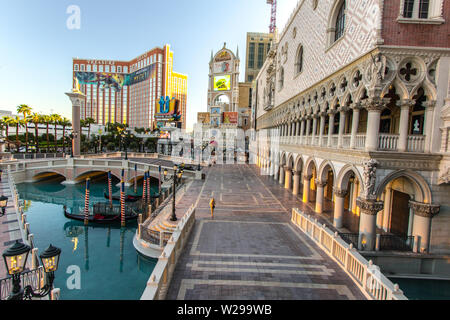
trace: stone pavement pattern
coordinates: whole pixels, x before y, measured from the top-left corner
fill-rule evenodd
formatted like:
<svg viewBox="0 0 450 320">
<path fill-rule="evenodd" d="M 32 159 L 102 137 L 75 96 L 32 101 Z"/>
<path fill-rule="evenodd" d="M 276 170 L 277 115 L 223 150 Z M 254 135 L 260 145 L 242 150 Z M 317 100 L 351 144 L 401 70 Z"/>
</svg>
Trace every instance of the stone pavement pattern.
<svg viewBox="0 0 450 320">
<path fill-rule="evenodd" d="M 2 180 L 0 183 L 0 190 L 1 194 L 8 197 L 8 203 L 5 215 L 0 217 L 0 255 L 5 250 L 11 246 L 17 239 L 22 243 L 22 238 L 16 213 L 14 207 L 11 191 L 9 187 L 8 180 L 8 174 L 3 172 L 2 176 Z M 3 257 L 1 257 L 0 268 L 0 278 L 5 278 L 7 274 L 6 268 L 4 264 Z"/>
<path fill-rule="evenodd" d="M 166 299 L 189 300 L 193 299 L 204 300 L 214 299 L 221 300 L 248 300 L 282 299 L 286 300 L 309 299 L 319 300 L 336 299 L 365 299 L 361 292 L 340 267 L 324 253 L 304 234 L 290 223 L 291 208 L 297 204 L 294 198 L 288 196 L 288 192 L 258 174 L 255 168 L 247 165 L 216 165 L 208 170 L 205 183 L 195 181 L 177 206 L 181 211 L 184 205 L 198 201 L 196 213 L 197 222 L 178 263 Z M 209 202 L 212 196 L 216 199 L 216 207 L 214 219 L 210 217 Z M 272 189 L 278 192 L 275 198 Z"/>
</svg>

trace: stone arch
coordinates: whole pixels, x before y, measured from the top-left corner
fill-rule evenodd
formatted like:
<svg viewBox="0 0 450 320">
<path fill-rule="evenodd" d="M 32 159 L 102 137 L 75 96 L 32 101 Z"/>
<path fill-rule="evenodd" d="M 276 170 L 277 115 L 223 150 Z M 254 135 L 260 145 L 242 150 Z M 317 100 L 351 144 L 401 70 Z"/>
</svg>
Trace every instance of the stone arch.
<svg viewBox="0 0 450 320">
<path fill-rule="evenodd" d="M 426 95 L 427 101 L 435 101 L 437 96 L 436 90 L 433 84 L 426 80 L 422 82 L 413 88 L 410 95 L 410 96 L 412 100 L 414 96 L 417 95 L 419 89 L 421 88 L 425 91 L 424 92 L 425 97 Z"/>
<path fill-rule="evenodd" d="M 322 182 L 323 182 L 327 181 L 328 169 L 331 169 L 333 173 L 334 176 L 336 176 L 336 172 L 332 162 L 331 162 L 327 160 L 322 162 L 318 170 L 318 179 Z"/>
<path fill-rule="evenodd" d="M 67 178 L 65 174 L 53 169 L 47 169 L 42 171 L 36 172 L 33 173 L 32 180 L 38 180 L 45 177 L 45 174 L 55 174 L 62 177 L 66 180 L 67 180 Z"/>
<path fill-rule="evenodd" d="M 348 164 L 347 164 L 340 170 L 337 179 L 336 184 L 337 188 L 338 188 L 345 191 L 352 173 L 360 182 L 361 194 L 364 190 L 364 187 L 362 178 L 359 171 L 354 165 Z"/>
<path fill-rule="evenodd" d="M 355 102 L 360 102 L 365 99 L 365 98 L 367 95 L 367 89 L 363 84 L 357 92 L 356 91 L 355 98 Z"/>
<path fill-rule="evenodd" d="M 294 156 L 293 154 L 289 154 L 288 159 L 286 164 L 288 167 L 288 168 L 292 169 L 294 166 Z"/>
<path fill-rule="evenodd" d="M 305 164 L 305 175 L 307 175 L 309 176 L 313 174 L 313 169 L 315 168 L 317 173 L 317 164 L 314 158 L 313 157 L 309 157 Z"/>
<path fill-rule="evenodd" d="M 303 170 L 303 159 L 301 155 L 298 155 L 294 163 L 294 170 L 300 172 Z"/>
<path fill-rule="evenodd" d="M 286 153 L 282 153 L 281 156 L 281 158 L 279 159 L 281 159 L 279 164 L 282 166 L 284 166 L 287 162 L 287 155 Z"/>
<path fill-rule="evenodd" d="M 428 184 L 424 178 L 419 174 L 410 170 L 405 169 L 395 171 L 385 177 L 378 187 L 376 193 L 377 197 L 379 198 L 388 184 L 394 181 L 399 178 L 406 178 L 412 185 L 414 189 L 414 200 L 419 202 L 428 203 L 432 203 L 432 195 L 431 190 Z"/>
<path fill-rule="evenodd" d="M 396 91 L 396 92 L 400 97 L 400 99 L 407 100 L 405 99 L 409 99 L 410 94 L 409 96 L 408 90 L 402 81 L 401 81 L 396 78 L 396 79 L 386 86 L 384 88 L 380 96 L 383 97 L 389 92 L 392 87 L 394 87 Z"/>
<path fill-rule="evenodd" d="M 109 172 L 105 170 L 100 170 L 96 169 L 86 168 L 87 169 L 83 169 L 77 170 L 77 172 L 73 179 L 75 181 L 79 181 L 82 176 L 87 174 L 92 173 L 99 172 L 107 174 Z M 121 179 L 121 173 L 116 172 L 116 170 L 111 170 L 111 174 L 120 181 Z"/>
</svg>

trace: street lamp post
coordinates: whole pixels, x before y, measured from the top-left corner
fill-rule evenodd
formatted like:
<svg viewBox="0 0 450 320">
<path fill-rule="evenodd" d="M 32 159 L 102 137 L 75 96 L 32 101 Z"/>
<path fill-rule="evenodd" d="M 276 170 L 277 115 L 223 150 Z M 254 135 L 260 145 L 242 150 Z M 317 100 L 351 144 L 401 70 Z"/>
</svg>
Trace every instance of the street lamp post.
<svg viewBox="0 0 450 320">
<path fill-rule="evenodd" d="M 172 214 L 170 220 L 172 221 L 176 221 L 178 220 L 176 216 L 176 205 L 175 207 L 176 202 L 175 195 L 176 191 L 176 187 L 177 181 L 181 181 L 183 174 L 184 168 L 184 164 L 183 162 L 180 166 L 176 165 L 174 165 L 173 170 L 174 170 L 173 179 L 173 186 L 172 184 L 173 190 L 173 195 L 172 210 Z M 167 176 L 168 172 L 166 168 L 164 171 L 164 177 L 167 182 Z"/>
<path fill-rule="evenodd" d="M 22 290 L 20 282 L 20 274 L 24 271 L 28 255 L 32 248 L 27 245 L 16 241 L 12 246 L 3 252 L 3 256 L 8 274 L 12 277 L 13 288 L 11 293 L 8 298 L 8 300 L 22 300 L 26 299 L 30 300 L 33 298 L 42 298 L 50 294 L 53 287 L 54 277 L 55 279 L 54 272 L 58 270 L 59 258 L 61 253 L 61 249 L 55 247 L 50 244 L 50 245 L 40 256 L 44 271 L 47 275 L 48 281 L 40 290 L 34 291 L 31 285 L 27 285 Z"/>
</svg>

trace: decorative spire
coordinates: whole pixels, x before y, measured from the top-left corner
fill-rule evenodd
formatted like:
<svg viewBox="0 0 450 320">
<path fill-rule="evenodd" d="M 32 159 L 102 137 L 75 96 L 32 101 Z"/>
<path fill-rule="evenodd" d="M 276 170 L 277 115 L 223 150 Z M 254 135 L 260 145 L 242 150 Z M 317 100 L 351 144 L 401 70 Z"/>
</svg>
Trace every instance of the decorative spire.
<svg viewBox="0 0 450 320">
<path fill-rule="evenodd" d="M 211 58 L 210 62 L 214 61 L 213 60 L 213 50 L 211 50 Z"/>
<path fill-rule="evenodd" d="M 226 42 L 224 42 L 224 47 L 223 47 L 225 50 L 226 46 Z"/>
<path fill-rule="evenodd" d="M 241 59 L 239 57 L 239 48 L 237 45 L 237 49 L 236 53 L 237 59 Z"/>
</svg>

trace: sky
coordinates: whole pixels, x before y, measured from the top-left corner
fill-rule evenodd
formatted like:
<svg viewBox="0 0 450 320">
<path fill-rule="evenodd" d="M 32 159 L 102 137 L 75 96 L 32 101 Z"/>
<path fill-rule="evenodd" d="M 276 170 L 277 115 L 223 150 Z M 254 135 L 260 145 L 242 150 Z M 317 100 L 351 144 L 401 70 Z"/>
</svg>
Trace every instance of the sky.
<svg viewBox="0 0 450 320">
<path fill-rule="evenodd" d="M 12 1 L 0 0 L 0 110 L 9 110 L 16 114 L 16 106 L 27 103 L 36 112 L 47 114 L 56 113 L 71 119 L 71 103 L 64 93 L 71 91 L 72 79 L 72 57 L 108 60 L 130 60 L 153 48 L 169 44 L 174 54 L 174 71 L 188 75 L 187 128 L 191 128 L 196 121 L 198 112 L 207 112 L 207 98 L 209 63 L 212 49 L 215 54 L 226 42 L 228 48 L 235 52 L 238 46 L 241 60 L 240 81 L 244 81 L 246 38 L 246 32 L 268 32 L 270 21 L 270 7 L 265 0 L 229 0 L 225 1 L 205 0 L 129 0 L 125 1 L 85 0 L 18 0 Z M 296 5 L 297 0 L 278 0 L 277 27 L 282 31 Z M 71 14 L 66 11 L 73 4 L 80 8 L 81 17 L 79 29 L 68 29 L 67 22 Z"/>
</svg>

